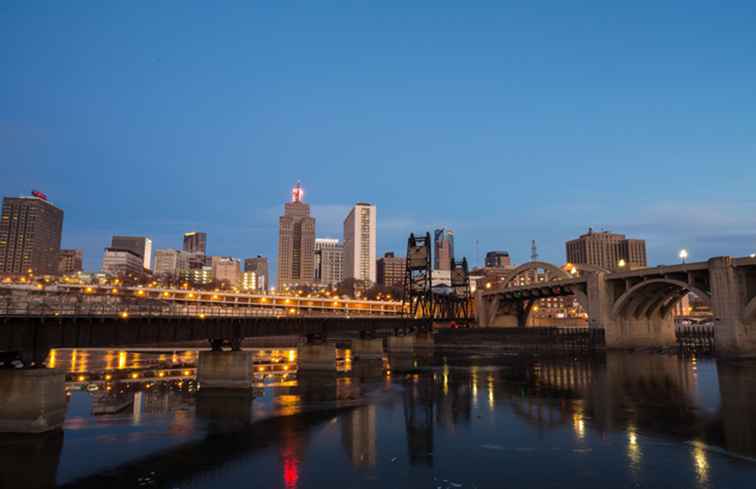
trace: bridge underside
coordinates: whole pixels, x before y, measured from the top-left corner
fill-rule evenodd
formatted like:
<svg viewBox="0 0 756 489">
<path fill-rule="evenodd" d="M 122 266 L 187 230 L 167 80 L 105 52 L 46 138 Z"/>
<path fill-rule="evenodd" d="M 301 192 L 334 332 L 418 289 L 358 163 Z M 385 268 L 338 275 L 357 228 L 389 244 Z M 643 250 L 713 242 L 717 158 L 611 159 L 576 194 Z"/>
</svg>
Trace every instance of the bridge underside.
<svg viewBox="0 0 756 489">
<path fill-rule="evenodd" d="M 189 318 L 183 317 L 135 318 L 123 319 L 116 317 L 65 318 L 0 318 L 0 351 L 17 351 L 25 355 L 24 360 L 40 364 L 51 348 L 112 348 L 124 346 L 155 345 L 207 340 L 237 340 L 245 338 L 271 336 L 294 336 L 310 338 L 323 338 L 348 333 L 374 335 L 381 332 L 401 332 L 431 328 L 431 320 L 421 319 L 387 318 L 276 318 L 269 317 L 249 318 Z"/>
</svg>

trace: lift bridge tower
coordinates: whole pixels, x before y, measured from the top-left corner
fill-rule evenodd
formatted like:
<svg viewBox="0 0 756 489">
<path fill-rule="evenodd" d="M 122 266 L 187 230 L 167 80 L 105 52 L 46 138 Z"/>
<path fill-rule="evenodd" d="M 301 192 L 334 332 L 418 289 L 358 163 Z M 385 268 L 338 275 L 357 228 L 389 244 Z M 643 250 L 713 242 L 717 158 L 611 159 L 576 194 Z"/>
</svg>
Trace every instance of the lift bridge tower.
<svg viewBox="0 0 756 489">
<path fill-rule="evenodd" d="M 453 321 L 466 327 L 470 324 L 472 315 L 471 309 L 469 272 L 466 257 L 459 261 L 451 260 L 451 274 L 450 282 L 434 284 L 432 272 L 431 241 L 430 233 L 426 233 L 424 237 L 411 234 L 408 240 L 406 266 L 404 285 L 404 313 L 411 318 L 430 318 L 445 321 Z"/>
<path fill-rule="evenodd" d="M 430 233 L 416 237 L 414 233 L 409 236 L 407 247 L 405 276 L 403 287 L 404 291 L 403 306 L 404 313 L 410 318 L 433 318 L 432 266 L 431 255 L 431 238 Z"/>
</svg>

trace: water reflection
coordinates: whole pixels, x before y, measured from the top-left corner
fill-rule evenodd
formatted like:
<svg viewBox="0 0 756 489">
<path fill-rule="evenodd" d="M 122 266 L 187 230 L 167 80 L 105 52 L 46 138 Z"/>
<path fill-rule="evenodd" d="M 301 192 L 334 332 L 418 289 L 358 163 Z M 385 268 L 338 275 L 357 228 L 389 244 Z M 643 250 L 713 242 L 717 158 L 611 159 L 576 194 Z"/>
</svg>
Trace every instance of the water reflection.
<svg viewBox="0 0 756 489">
<path fill-rule="evenodd" d="M 20 442 L 0 437 L 0 482 L 12 481 L 31 459 L 40 467 L 28 487 L 134 487 L 146 473 L 154 472 L 155 487 L 208 487 L 208 476 L 217 486 L 232 486 L 251 477 L 262 486 L 293 488 L 321 487 L 334 480 L 355 481 L 350 485 L 411 487 L 424 486 L 461 487 L 430 480 L 438 474 L 465 487 L 498 487 L 506 463 L 508 476 L 537 488 L 555 478 L 569 485 L 673 485 L 728 487 L 756 474 L 756 422 L 748 414 L 756 410 L 756 366 L 747 363 L 727 364 L 704 359 L 645 354 L 611 354 L 584 359 L 479 354 L 474 356 L 441 352 L 417 360 L 419 371 L 382 374 L 383 365 L 370 375 L 342 351 L 340 372 L 305 374 L 296 372 L 296 349 L 261 349 L 252 356 L 258 381 L 253 389 L 239 392 L 214 392 L 197 388 L 195 351 L 101 351 L 59 350 L 51 352 L 48 363 L 68 372 L 69 410 L 64 431 L 44 443 Z M 104 462 L 75 470 L 70 467 L 71 450 L 100 454 Z M 612 471 L 574 470 L 584 460 L 597 467 L 612 466 Z M 540 469 L 548 456 L 551 479 Z M 674 471 L 660 470 L 668 462 Z"/>
</svg>

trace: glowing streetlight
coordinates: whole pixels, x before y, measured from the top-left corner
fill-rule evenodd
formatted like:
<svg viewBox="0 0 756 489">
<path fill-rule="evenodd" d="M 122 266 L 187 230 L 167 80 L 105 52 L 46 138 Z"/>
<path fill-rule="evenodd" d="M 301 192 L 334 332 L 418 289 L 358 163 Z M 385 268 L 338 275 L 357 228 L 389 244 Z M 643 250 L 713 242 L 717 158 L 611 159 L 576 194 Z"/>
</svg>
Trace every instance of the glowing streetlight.
<svg viewBox="0 0 756 489">
<path fill-rule="evenodd" d="M 680 257 L 682 264 L 686 263 L 686 259 L 689 257 L 688 252 L 686 249 L 682 249 L 679 253 L 679 259 Z"/>
<path fill-rule="evenodd" d="M 620 268 L 624 268 L 626 265 L 626 261 L 624 259 L 620 259 L 618 262 L 618 267 Z"/>
<path fill-rule="evenodd" d="M 751 258 L 756 258 L 756 253 L 752 253 L 748 256 Z"/>
</svg>

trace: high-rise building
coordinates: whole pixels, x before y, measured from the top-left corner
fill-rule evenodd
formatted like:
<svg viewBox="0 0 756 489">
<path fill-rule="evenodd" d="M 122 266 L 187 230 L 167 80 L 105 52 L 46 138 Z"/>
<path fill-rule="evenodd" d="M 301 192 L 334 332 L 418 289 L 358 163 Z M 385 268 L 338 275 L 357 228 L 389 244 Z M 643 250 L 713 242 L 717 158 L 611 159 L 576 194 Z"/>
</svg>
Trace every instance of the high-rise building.
<svg viewBox="0 0 756 489">
<path fill-rule="evenodd" d="M 497 250 L 487 252 L 485 258 L 485 267 L 490 268 L 511 268 L 512 266 L 510 257 L 509 252 L 505 251 L 495 251 Z"/>
<path fill-rule="evenodd" d="M 58 265 L 63 219 L 64 215 L 63 211 L 48 201 L 44 194 L 35 191 L 32 196 L 12 197 L 4 197 L 3 202 L 2 214 L 0 218 L 0 273 L 20 274 L 33 273 L 39 275 L 53 275 L 58 273 Z"/>
<path fill-rule="evenodd" d="M 343 280 L 343 266 L 344 250 L 343 243 L 340 243 L 338 239 L 326 238 L 318 238 L 315 240 L 314 261 L 314 271 L 315 283 L 323 285 L 335 285 Z"/>
<path fill-rule="evenodd" d="M 378 259 L 376 264 L 377 272 L 377 284 L 387 287 L 398 286 L 403 286 L 406 269 L 406 259 L 403 257 L 398 257 L 392 252 L 386 252 L 384 256 Z"/>
<path fill-rule="evenodd" d="M 239 259 L 229 257 L 212 256 L 212 270 L 215 282 L 226 282 L 232 286 L 239 286 L 241 283 L 241 264 Z"/>
<path fill-rule="evenodd" d="M 584 264 L 598 266 L 613 271 L 622 269 L 641 268 L 647 265 L 645 240 L 635 239 L 628 239 L 622 234 L 611 233 L 607 231 L 595 232 L 590 227 L 588 232 L 573 240 L 566 242 L 567 261 L 574 264 Z"/>
<path fill-rule="evenodd" d="M 278 274 L 277 285 L 281 287 L 294 284 L 305 285 L 311 284 L 314 279 L 314 261 L 315 219 L 310 216 L 310 206 L 303 201 L 304 192 L 299 182 L 292 190 L 291 202 L 287 202 L 284 207 L 284 215 L 279 218 L 278 263 Z"/>
<path fill-rule="evenodd" d="M 344 222 L 344 278 L 351 278 L 375 283 L 376 279 L 376 206 L 368 203 L 357 203 L 350 212 Z"/>
<path fill-rule="evenodd" d="M 151 239 L 146 237 L 126 236 L 116 236 L 118 235 L 112 237 L 111 244 L 111 248 L 130 250 L 143 258 L 143 269 L 151 270 L 151 265 L 152 243 Z"/>
<path fill-rule="evenodd" d="M 143 261 L 143 257 L 130 249 L 122 249 L 111 247 L 105 249 L 102 264 L 102 272 L 111 275 L 116 276 L 133 275 L 138 276 L 144 273 Z"/>
<path fill-rule="evenodd" d="M 83 251 L 79 249 L 64 249 L 60 251 L 58 265 L 58 273 L 62 275 L 74 274 L 83 271 Z"/>
<path fill-rule="evenodd" d="M 268 287 L 268 258 L 260 255 L 256 257 L 244 259 L 244 271 L 242 279 L 243 283 L 243 288 L 263 291 L 267 291 Z"/>
<path fill-rule="evenodd" d="M 183 237 L 183 251 L 191 253 L 195 253 L 206 254 L 207 233 L 203 232 L 186 232 Z"/>
<path fill-rule="evenodd" d="M 454 258 L 454 234 L 452 230 L 442 228 L 434 230 L 434 270 L 443 270 L 447 271 L 451 270 L 451 262 Z"/>
</svg>

